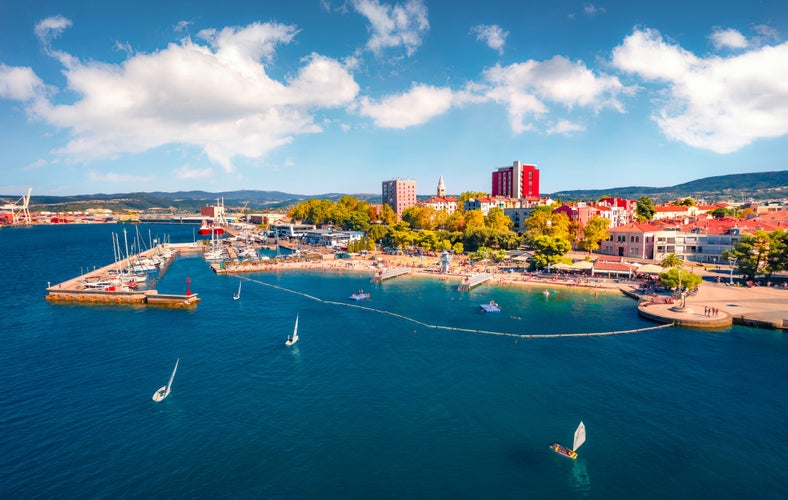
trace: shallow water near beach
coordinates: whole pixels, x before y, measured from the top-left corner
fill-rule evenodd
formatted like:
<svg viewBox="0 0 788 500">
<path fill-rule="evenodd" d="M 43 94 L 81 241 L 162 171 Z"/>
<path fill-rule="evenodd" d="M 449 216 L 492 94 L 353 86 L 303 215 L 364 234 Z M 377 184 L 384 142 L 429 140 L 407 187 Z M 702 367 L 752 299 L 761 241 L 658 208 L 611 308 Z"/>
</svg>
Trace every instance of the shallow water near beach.
<svg viewBox="0 0 788 500">
<path fill-rule="evenodd" d="M 689 498 L 781 498 L 788 483 L 786 413 L 788 342 L 780 332 L 736 327 L 716 332 L 668 328 L 614 336 L 530 339 L 434 328 L 428 325 L 517 334 L 590 333 L 654 327 L 637 315 L 634 302 L 626 297 L 561 289 L 545 297 L 539 288 L 481 286 L 469 292 L 457 292 L 456 283 L 407 277 L 372 285 L 369 274 L 285 271 L 247 275 L 240 300 L 232 300 L 240 278 L 215 274 L 198 256 L 178 258 L 156 286 L 161 293 L 184 293 L 187 276 L 203 301 L 192 311 L 145 308 L 50 304 L 44 299 L 47 282 L 57 283 L 113 261 L 111 233 L 124 230 L 118 224 L 0 229 L 0 252 L 7 260 L 0 317 L 0 493 L 4 497 L 78 497 L 437 498 Z M 193 225 L 139 225 L 143 240 L 168 234 L 173 242 L 193 241 Z M 575 462 L 547 450 L 553 440 L 569 446 L 578 421 L 584 421 L 588 436 Z M 177 357 L 181 360 L 169 399 L 155 404 L 150 395 L 167 381 Z M 284 344 L 298 313 L 300 342 L 288 349 Z M 479 305 L 494 300 L 503 307 L 500 313 L 482 313 Z M 371 292 L 371 299 L 357 304 L 347 298 L 360 289 Z"/>
</svg>

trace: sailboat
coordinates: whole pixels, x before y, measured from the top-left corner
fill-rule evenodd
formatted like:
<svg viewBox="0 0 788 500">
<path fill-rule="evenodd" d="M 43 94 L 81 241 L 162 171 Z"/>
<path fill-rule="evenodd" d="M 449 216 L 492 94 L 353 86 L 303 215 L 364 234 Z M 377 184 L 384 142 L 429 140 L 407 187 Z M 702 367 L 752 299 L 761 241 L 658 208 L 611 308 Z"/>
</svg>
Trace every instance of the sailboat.
<svg viewBox="0 0 788 500">
<path fill-rule="evenodd" d="M 241 292 L 241 288 L 242 282 L 239 282 L 239 285 L 238 290 L 236 294 L 234 294 L 233 298 L 234 300 L 238 300 L 240 298 Z"/>
<path fill-rule="evenodd" d="M 170 378 L 167 385 L 162 387 L 155 392 L 152 397 L 152 401 L 160 402 L 164 400 L 170 393 L 172 384 L 179 362 L 179 358 L 178 358 Z"/>
<path fill-rule="evenodd" d="M 572 459 L 576 459 L 578 455 L 576 450 L 586 441 L 586 430 L 583 422 L 581 421 L 574 434 L 573 447 L 570 449 L 557 443 L 553 443 L 548 447 L 557 453 L 568 457 Z"/>
<path fill-rule="evenodd" d="M 290 346 L 294 344 L 298 341 L 299 337 L 298 336 L 298 313 L 297 315 L 294 330 L 292 337 L 288 336 L 288 337 L 285 344 L 286 346 Z"/>
</svg>

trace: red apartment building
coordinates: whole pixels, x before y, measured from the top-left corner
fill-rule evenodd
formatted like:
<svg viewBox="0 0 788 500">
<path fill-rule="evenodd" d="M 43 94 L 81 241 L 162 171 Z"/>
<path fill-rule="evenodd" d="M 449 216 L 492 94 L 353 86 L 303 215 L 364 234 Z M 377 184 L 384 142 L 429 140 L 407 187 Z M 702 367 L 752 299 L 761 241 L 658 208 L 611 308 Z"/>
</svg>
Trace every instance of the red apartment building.
<svg viewBox="0 0 788 500">
<path fill-rule="evenodd" d="M 491 196 L 500 196 L 512 198 L 539 199 L 539 170 L 533 165 L 525 165 L 518 161 L 514 161 L 512 166 L 502 167 L 492 173 L 492 185 Z"/>
</svg>

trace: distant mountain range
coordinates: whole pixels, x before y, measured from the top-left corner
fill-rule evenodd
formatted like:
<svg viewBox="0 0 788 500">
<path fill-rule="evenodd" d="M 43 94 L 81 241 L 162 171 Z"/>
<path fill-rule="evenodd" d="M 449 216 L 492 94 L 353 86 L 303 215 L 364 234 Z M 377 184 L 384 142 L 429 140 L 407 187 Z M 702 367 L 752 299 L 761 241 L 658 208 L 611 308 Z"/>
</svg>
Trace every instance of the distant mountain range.
<svg viewBox="0 0 788 500">
<path fill-rule="evenodd" d="M 201 191 L 193 191 L 101 194 L 70 196 L 32 196 L 30 209 L 36 211 L 79 211 L 91 208 L 106 208 L 118 212 L 131 210 L 173 212 L 198 212 L 202 206 L 215 204 L 222 197 L 228 211 L 235 211 L 246 205 L 249 211 L 273 210 L 287 207 L 312 198 L 338 200 L 345 193 L 329 193 L 318 195 L 302 195 L 273 191 L 240 190 L 216 193 Z M 709 177 L 669 187 L 649 187 L 637 186 L 590 190 L 573 190 L 551 193 L 546 195 L 566 201 L 591 201 L 607 196 L 635 199 L 645 196 L 659 204 L 688 197 L 710 203 L 721 201 L 770 200 L 788 200 L 788 170 L 783 171 L 737 174 Z M 350 194 L 356 198 L 372 203 L 381 203 L 381 194 Z M 0 197 L 8 201 L 19 200 L 20 194 Z"/>
<path fill-rule="evenodd" d="M 595 200 L 605 196 L 610 196 L 631 199 L 638 199 L 645 196 L 659 203 L 672 201 L 689 197 L 711 203 L 720 201 L 773 200 L 781 200 L 788 199 L 788 170 L 781 171 L 735 174 L 709 177 L 668 187 L 649 187 L 635 186 L 596 190 L 580 190 L 562 191 L 550 194 L 553 198 L 560 197 L 563 201 L 578 200 Z"/>
</svg>

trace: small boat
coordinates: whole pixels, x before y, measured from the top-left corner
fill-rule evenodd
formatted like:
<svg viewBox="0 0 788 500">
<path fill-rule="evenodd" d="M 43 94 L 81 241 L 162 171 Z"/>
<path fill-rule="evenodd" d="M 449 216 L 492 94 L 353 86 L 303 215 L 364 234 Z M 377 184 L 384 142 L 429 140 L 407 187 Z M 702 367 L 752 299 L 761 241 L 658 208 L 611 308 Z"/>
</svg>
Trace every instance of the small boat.
<svg viewBox="0 0 788 500">
<path fill-rule="evenodd" d="M 364 290 L 360 290 L 356 293 L 352 294 L 349 298 L 353 300 L 359 301 L 368 299 L 370 297 L 370 293 L 366 293 L 362 291 Z"/>
<path fill-rule="evenodd" d="M 242 282 L 239 282 L 239 285 L 238 290 L 235 295 L 234 293 L 233 299 L 236 300 L 240 299 L 241 292 L 241 288 Z"/>
<path fill-rule="evenodd" d="M 294 344 L 299 340 L 298 333 L 298 315 L 297 315 L 295 323 L 294 331 L 292 336 L 288 336 L 288 337 L 285 344 L 286 346 L 290 346 Z"/>
<path fill-rule="evenodd" d="M 574 434 L 573 448 L 570 449 L 557 443 L 553 443 L 548 447 L 557 453 L 572 459 L 576 459 L 578 455 L 576 451 L 586 440 L 586 433 L 584 423 L 581 421 Z"/>
<path fill-rule="evenodd" d="M 485 311 L 486 312 L 500 312 L 501 310 L 500 306 L 494 301 L 491 300 L 489 303 L 480 305 L 481 309 Z"/>
<path fill-rule="evenodd" d="M 179 362 L 179 358 L 178 358 L 170 378 L 167 385 L 162 387 L 155 392 L 152 397 L 152 400 L 156 402 L 160 402 L 164 400 L 170 393 L 172 384 Z"/>
<path fill-rule="evenodd" d="M 542 293 L 545 297 L 549 297 L 550 296 L 550 292 L 548 290 L 544 290 Z"/>
</svg>

